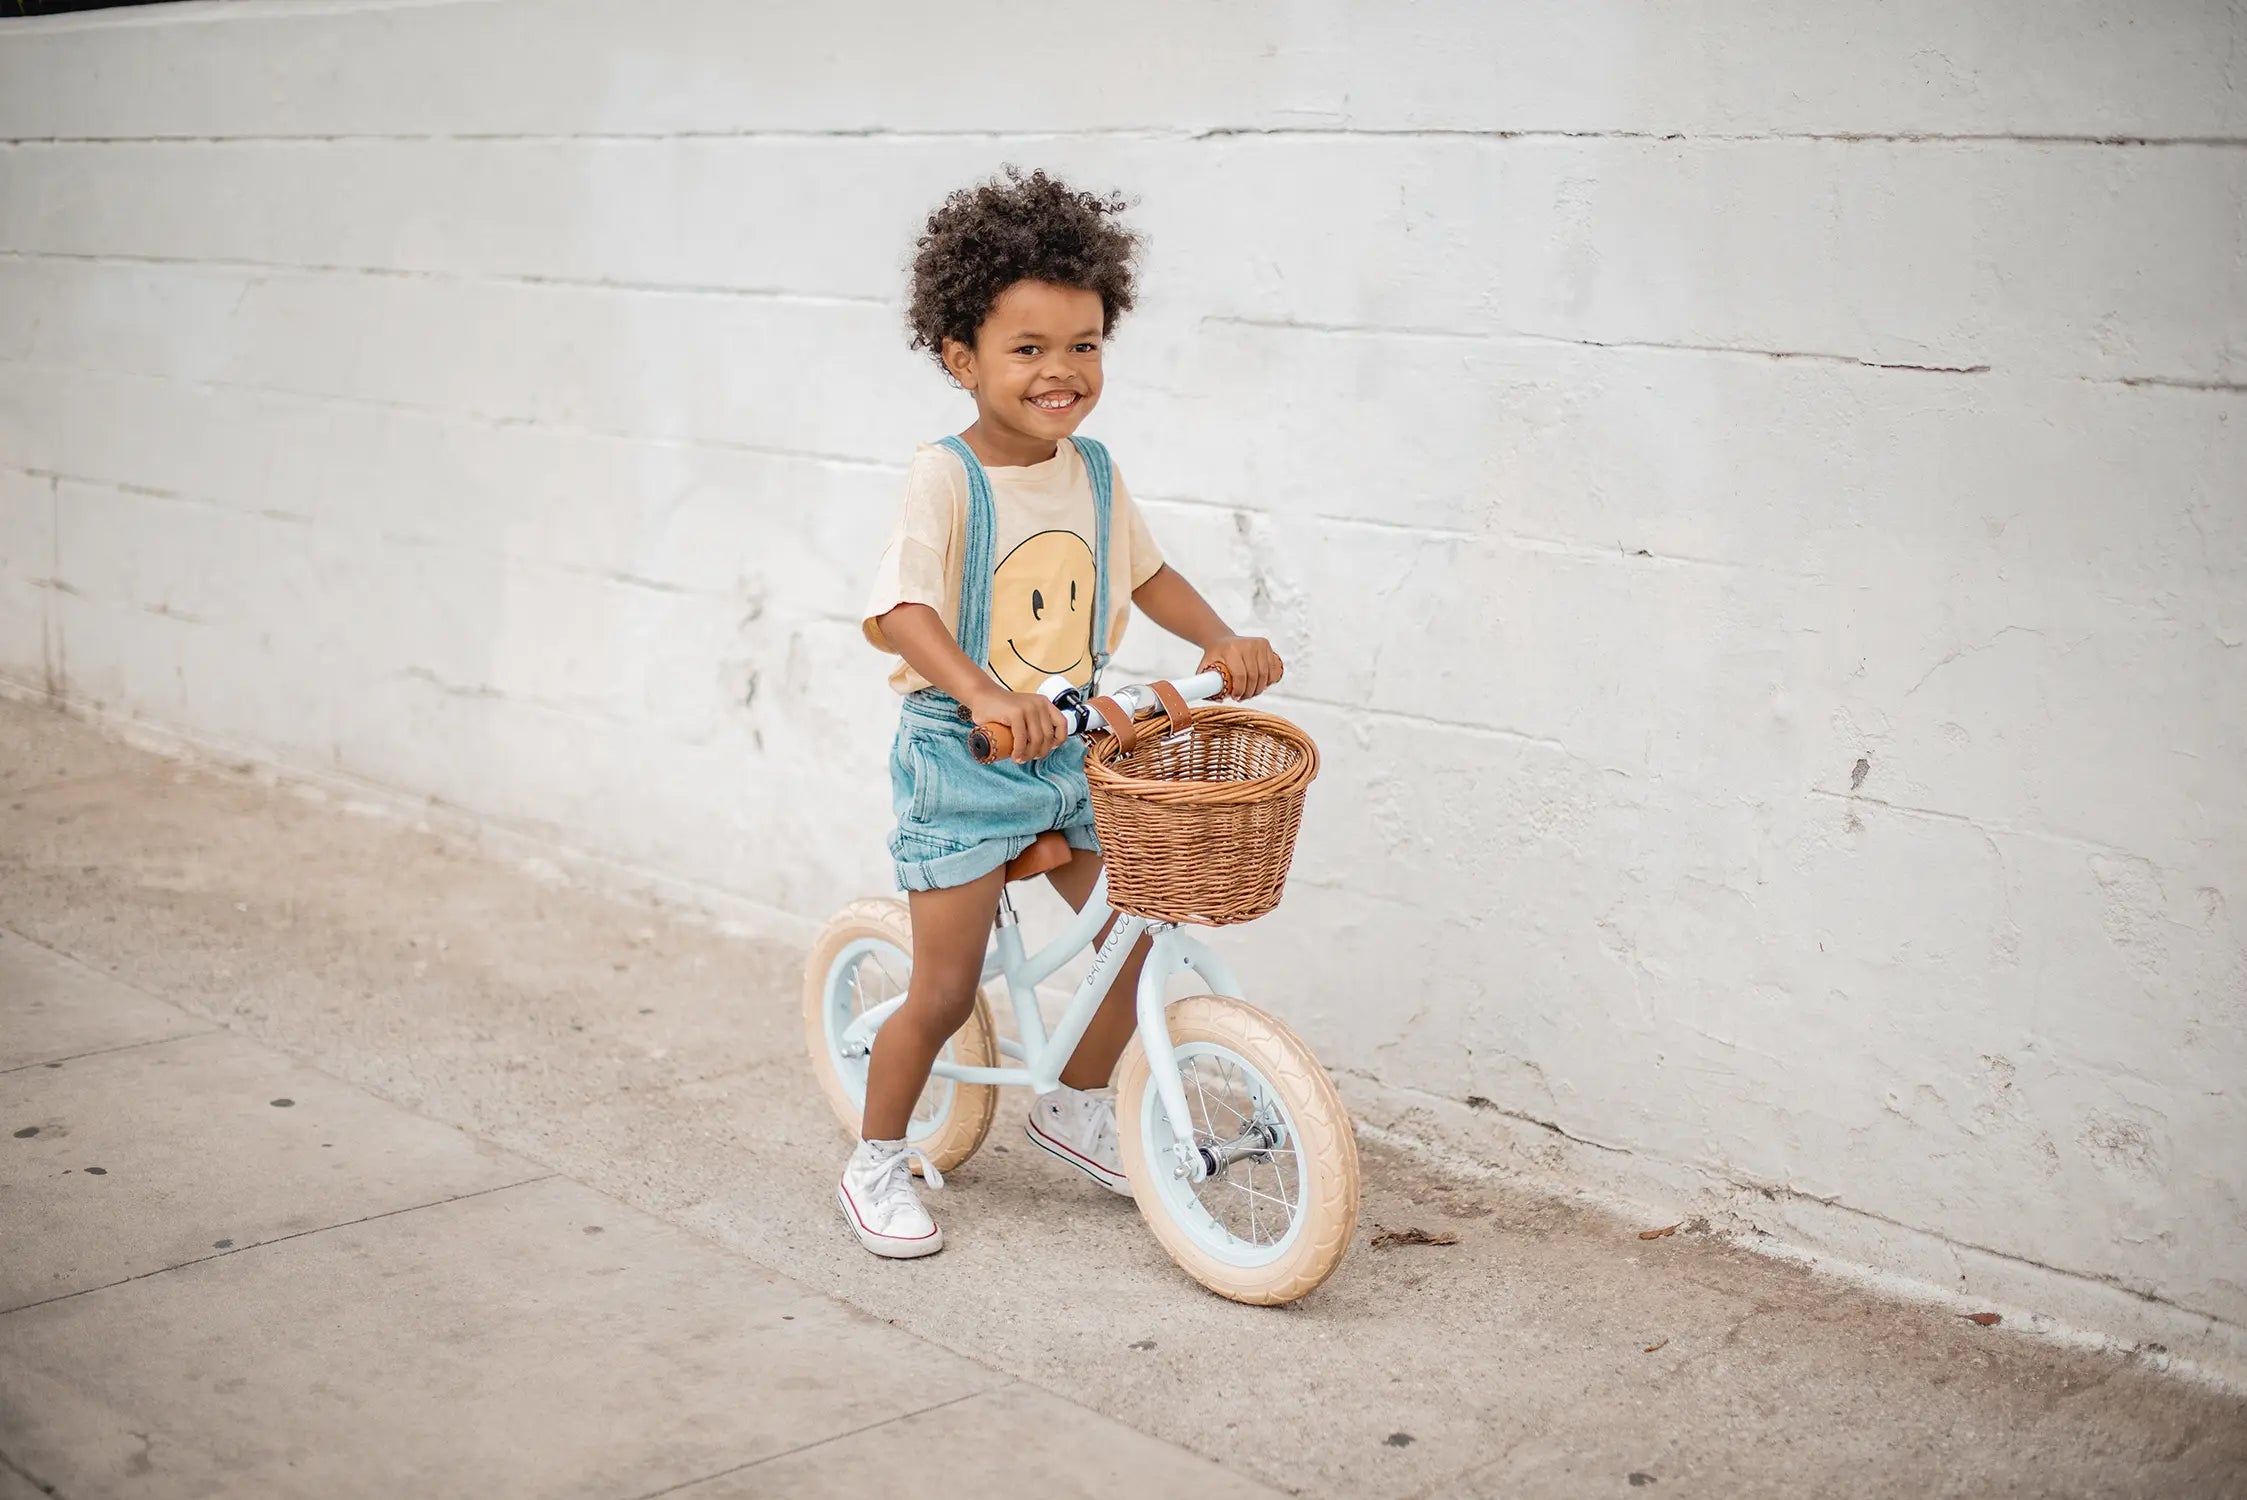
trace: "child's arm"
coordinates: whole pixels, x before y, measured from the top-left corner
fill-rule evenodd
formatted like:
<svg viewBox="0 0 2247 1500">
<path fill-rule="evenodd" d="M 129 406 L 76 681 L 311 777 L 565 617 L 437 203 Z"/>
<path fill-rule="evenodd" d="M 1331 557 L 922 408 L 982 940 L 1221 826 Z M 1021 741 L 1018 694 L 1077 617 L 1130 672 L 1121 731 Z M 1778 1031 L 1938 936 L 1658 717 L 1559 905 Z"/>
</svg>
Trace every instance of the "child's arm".
<svg viewBox="0 0 2247 1500">
<path fill-rule="evenodd" d="M 976 723 L 1004 723 L 1012 733 L 1015 761 L 1024 762 L 1048 755 L 1067 739 L 1067 726 L 1057 708 L 1036 693 L 1011 693 L 965 655 L 937 612 L 925 604 L 899 604 L 878 618 L 883 637 L 927 682 L 968 708 Z"/>
<path fill-rule="evenodd" d="M 1200 672 L 1222 664 L 1230 675 L 1236 700 L 1255 697 L 1276 684 L 1285 672 L 1281 659 L 1265 638 L 1237 636 L 1184 576 L 1166 565 L 1133 592 L 1132 603 L 1157 625 L 1203 650 Z"/>
</svg>

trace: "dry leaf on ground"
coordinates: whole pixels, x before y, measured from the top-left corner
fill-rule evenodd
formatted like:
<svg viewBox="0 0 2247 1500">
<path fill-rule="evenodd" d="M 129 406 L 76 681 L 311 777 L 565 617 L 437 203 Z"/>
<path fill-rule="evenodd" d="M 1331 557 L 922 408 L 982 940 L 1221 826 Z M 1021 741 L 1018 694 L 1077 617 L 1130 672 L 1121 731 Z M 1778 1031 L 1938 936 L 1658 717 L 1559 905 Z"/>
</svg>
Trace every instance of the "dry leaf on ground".
<svg viewBox="0 0 2247 1500">
<path fill-rule="evenodd" d="M 1667 1337 L 1656 1343 L 1645 1347 L 1643 1353 L 1653 1353 L 1667 1346 L 1670 1341 Z"/>
<path fill-rule="evenodd" d="M 1994 1312 L 1981 1312 L 1972 1314 L 1960 1315 L 1963 1319 L 1984 1327 L 1994 1326 L 2002 1321 L 2001 1315 Z"/>
<path fill-rule="evenodd" d="M 1651 1240 L 1670 1237 L 1683 1227 L 1683 1220 L 1678 1223 L 1659 1229 L 1640 1232 L 1638 1237 L 1642 1240 Z"/>
</svg>

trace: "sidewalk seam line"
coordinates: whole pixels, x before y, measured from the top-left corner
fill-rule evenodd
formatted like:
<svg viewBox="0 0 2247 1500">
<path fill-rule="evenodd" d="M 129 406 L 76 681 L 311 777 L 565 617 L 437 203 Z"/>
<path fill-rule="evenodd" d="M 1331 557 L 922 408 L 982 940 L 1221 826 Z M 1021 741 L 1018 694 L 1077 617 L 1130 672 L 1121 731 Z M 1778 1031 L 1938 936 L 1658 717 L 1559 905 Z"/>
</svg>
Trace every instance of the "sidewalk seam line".
<svg viewBox="0 0 2247 1500">
<path fill-rule="evenodd" d="M 239 1246 L 99 1285 L 0 1309 L 1 1317 L 88 1295 L 215 1260 L 324 1233 L 506 1191 L 563 1176 L 557 1172 L 548 1172 L 529 1178 L 388 1210 Z"/>
<path fill-rule="evenodd" d="M 205 1021 L 217 1030 L 234 1030 L 221 1022 L 212 1021 L 145 985 L 104 972 L 70 951 L 32 935 L 9 923 L 0 923 L 0 933 L 16 938 L 52 955 L 56 958 L 89 974 L 122 987 L 177 1012 L 187 1019 Z"/>
<path fill-rule="evenodd" d="M 860 1427 L 802 1444 L 706 1474 L 695 1476 L 665 1487 L 635 1496 L 630 1500 L 657 1500 L 685 1489 L 861 1435 L 895 1423 L 949 1407 L 1022 1384 L 1018 1379 L 1006 1378 L 999 1384 L 868 1423 Z"/>
<path fill-rule="evenodd" d="M 34 1069 L 58 1066 L 63 1063 L 196 1038 L 226 1031 L 224 1027 L 208 1026 L 203 1030 L 92 1049 L 79 1053 L 0 1068 L 0 1077 Z"/>
</svg>

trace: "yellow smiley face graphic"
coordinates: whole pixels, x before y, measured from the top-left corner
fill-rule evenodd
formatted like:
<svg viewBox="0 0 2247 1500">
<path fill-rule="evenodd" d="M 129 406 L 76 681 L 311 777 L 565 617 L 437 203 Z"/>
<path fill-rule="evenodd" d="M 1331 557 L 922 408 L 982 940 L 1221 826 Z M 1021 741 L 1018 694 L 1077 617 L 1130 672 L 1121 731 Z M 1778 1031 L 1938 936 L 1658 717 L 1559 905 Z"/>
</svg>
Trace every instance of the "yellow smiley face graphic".
<svg viewBox="0 0 2247 1500">
<path fill-rule="evenodd" d="M 1094 554 L 1084 540 L 1069 530 L 1048 530 L 1032 536 L 1016 546 L 994 571 L 991 587 L 989 666 L 997 678 L 1013 692 L 1033 692 L 1049 676 L 1060 675 L 1081 688 L 1092 680 L 1091 631 L 1096 576 Z"/>
</svg>

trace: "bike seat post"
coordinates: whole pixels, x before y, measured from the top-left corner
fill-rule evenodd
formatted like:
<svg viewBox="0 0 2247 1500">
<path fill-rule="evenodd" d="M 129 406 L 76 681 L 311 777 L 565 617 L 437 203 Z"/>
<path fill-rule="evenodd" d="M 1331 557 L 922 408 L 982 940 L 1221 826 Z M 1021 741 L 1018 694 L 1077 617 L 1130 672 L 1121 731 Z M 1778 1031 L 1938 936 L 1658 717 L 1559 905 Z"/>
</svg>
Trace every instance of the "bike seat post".
<svg viewBox="0 0 2247 1500">
<path fill-rule="evenodd" d="M 1000 929 L 1010 928 L 1018 925 L 1018 916 L 1011 898 L 1011 892 L 1006 886 L 1002 886 L 998 902 L 995 924 Z"/>
</svg>

